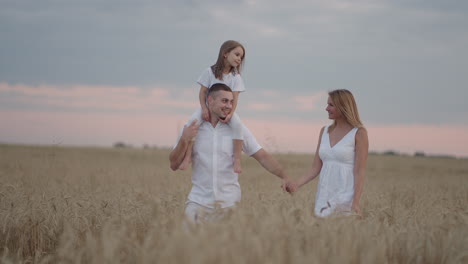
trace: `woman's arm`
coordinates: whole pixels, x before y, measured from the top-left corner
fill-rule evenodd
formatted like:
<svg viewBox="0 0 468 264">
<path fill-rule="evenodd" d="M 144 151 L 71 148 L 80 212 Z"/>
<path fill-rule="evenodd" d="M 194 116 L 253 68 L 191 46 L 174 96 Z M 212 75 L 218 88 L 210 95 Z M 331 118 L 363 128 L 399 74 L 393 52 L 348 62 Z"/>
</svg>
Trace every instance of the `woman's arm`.
<svg viewBox="0 0 468 264">
<path fill-rule="evenodd" d="M 322 166 L 322 161 L 319 156 L 319 150 L 321 142 L 322 135 L 324 131 L 323 127 L 320 132 L 319 138 L 312 166 L 304 175 L 295 182 L 290 185 L 290 192 L 294 192 L 300 187 L 306 184 L 318 176 L 321 170 Z"/>
<path fill-rule="evenodd" d="M 365 171 L 368 155 L 368 148 L 369 146 L 367 130 L 364 128 L 359 128 L 356 134 L 355 142 L 355 160 L 353 174 L 354 172 L 354 195 L 353 199 L 352 208 L 356 213 L 360 213 L 360 209 L 359 204 L 363 189 L 364 182 L 365 176 Z"/>
</svg>

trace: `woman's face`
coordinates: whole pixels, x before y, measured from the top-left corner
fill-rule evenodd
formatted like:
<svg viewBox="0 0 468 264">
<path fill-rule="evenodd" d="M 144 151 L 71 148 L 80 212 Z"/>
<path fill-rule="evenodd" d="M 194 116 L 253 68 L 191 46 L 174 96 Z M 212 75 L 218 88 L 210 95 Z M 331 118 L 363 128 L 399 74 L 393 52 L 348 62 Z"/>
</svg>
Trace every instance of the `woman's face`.
<svg viewBox="0 0 468 264">
<path fill-rule="evenodd" d="M 341 114 L 339 110 L 334 104 L 330 97 L 328 97 L 327 104 L 327 106 L 325 110 L 328 112 L 328 118 L 334 120 L 341 117 Z"/>
</svg>

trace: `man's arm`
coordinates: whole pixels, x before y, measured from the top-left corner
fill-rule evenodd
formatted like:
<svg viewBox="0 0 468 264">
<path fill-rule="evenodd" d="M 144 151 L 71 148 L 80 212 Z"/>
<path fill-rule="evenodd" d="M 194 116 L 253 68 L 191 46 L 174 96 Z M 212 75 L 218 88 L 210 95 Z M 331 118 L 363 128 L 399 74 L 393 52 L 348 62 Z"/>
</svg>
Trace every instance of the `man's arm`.
<svg viewBox="0 0 468 264">
<path fill-rule="evenodd" d="M 254 154 L 251 156 L 254 158 L 263 166 L 266 170 L 282 179 L 283 179 L 283 183 L 285 183 L 289 181 L 289 179 L 284 170 L 277 160 L 262 148 Z M 285 191 L 286 185 L 287 184 L 283 184 L 283 188 Z"/>
<path fill-rule="evenodd" d="M 171 151 L 169 158 L 170 162 L 170 166 L 173 171 L 177 170 L 184 159 L 186 153 L 190 142 L 197 134 L 199 126 L 196 120 L 194 120 L 189 126 L 185 126 L 183 130 L 183 132 L 178 142 L 176 147 Z"/>
</svg>

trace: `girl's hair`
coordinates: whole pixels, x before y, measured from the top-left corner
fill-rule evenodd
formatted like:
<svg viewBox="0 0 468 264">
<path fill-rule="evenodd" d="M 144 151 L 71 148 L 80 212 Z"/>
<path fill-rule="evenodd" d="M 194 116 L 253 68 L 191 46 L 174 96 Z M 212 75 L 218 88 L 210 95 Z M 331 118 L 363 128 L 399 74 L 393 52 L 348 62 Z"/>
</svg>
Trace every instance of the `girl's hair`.
<svg viewBox="0 0 468 264">
<path fill-rule="evenodd" d="M 221 45 L 219 53 L 218 58 L 215 64 L 211 66 L 211 68 L 216 78 L 223 81 L 224 59 L 225 59 L 224 55 L 229 52 L 238 47 L 240 47 L 243 49 L 244 55 L 243 53 L 241 64 L 236 67 L 231 67 L 230 71 L 235 74 L 239 74 L 243 65 L 245 56 L 245 49 L 242 44 L 236 41 L 232 40 L 227 40 L 229 41 L 226 41 Z"/>
<path fill-rule="evenodd" d="M 364 127 L 360 119 L 356 103 L 354 98 L 352 94 L 349 90 L 343 89 L 339 89 L 337 90 L 333 90 L 328 93 L 332 102 L 335 106 L 341 113 L 345 117 L 346 121 L 354 127 Z M 330 128 L 336 127 L 336 119 Z"/>
</svg>

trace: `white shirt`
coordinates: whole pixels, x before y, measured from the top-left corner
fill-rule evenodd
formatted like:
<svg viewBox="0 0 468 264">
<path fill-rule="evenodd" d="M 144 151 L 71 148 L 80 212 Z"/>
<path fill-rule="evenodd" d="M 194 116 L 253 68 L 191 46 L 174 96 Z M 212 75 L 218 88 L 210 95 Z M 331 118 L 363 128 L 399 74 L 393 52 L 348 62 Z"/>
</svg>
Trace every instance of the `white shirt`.
<svg viewBox="0 0 468 264">
<path fill-rule="evenodd" d="M 238 174 L 234 172 L 233 165 L 233 145 L 232 130 L 230 126 L 220 122 L 214 127 L 208 122 L 203 122 L 199 128 L 192 152 L 192 188 L 189 194 L 188 200 L 210 208 L 218 206 L 222 208 L 233 206 L 240 201 L 241 195 L 241 190 L 238 181 Z M 262 148 L 248 129 L 243 125 L 244 132 L 243 150 L 247 155 L 251 156 Z"/>
<path fill-rule="evenodd" d="M 223 74 L 223 80 L 220 80 L 216 78 L 210 66 L 203 71 L 203 72 L 200 76 L 197 81 L 197 83 L 206 87 L 209 89 L 213 84 L 217 83 L 221 83 L 225 84 L 229 87 L 230 87 L 232 91 L 243 92 L 245 91 L 245 86 L 242 78 L 240 74 L 229 73 L 227 74 Z"/>
</svg>

